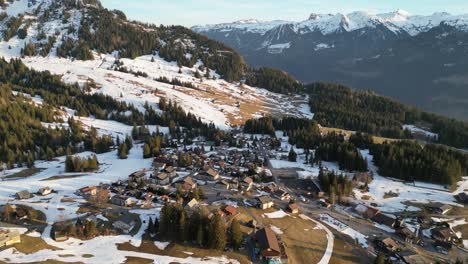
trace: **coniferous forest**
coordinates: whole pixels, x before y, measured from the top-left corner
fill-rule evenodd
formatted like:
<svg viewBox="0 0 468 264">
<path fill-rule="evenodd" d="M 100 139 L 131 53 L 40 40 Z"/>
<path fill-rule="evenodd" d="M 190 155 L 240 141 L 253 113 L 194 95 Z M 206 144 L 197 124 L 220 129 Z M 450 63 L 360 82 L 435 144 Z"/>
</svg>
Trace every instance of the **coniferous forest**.
<svg viewBox="0 0 468 264">
<path fill-rule="evenodd" d="M 321 83 L 315 83 L 306 86 L 305 92 L 310 95 L 310 105 L 311 109 L 314 114 L 314 120 L 326 127 L 334 127 L 363 132 L 374 135 L 400 139 L 405 138 L 411 138 L 411 134 L 401 127 L 405 124 L 423 124 L 429 127 L 431 131 L 440 135 L 435 142 L 459 148 L 468 148 L 468 123 L 421 111 L 415 108 L 404 105 L 386 97 L 380 96 L 373 92 L 367 91 L 358 91 L 342 85 Z"/>
<path fill-rule="evenodd" d="M 423 181 L 449 185 L 453 187 L 456 183 L 461 180 L 462 175 L 466 175 L 468 171 L 468 155 L 464 154 L 460 152 L 451 150 L 446 147 L 431 144 L 423 145 L 416 142 L 406 141 L 378 144 L 373 145 L 370 149 L 372 155 L 375 163 L 379 168 L 380 175 L 395 177 L 407 181 Z"/>
</svg>

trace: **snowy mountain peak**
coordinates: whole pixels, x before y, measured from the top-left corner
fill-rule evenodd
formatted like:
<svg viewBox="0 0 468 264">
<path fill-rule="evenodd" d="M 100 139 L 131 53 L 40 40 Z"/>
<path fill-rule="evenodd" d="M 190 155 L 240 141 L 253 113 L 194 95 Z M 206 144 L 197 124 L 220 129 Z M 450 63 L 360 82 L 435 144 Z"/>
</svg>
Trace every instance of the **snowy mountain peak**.
<svg viewBox="0 0 468 264">
<path fill-rule="evenodd" d="M 232 23 L 234 24 L 257 24 L 261 23 L 261 21 L 257 19 L 241 19 L 243 20 L 239 20 L 235 22 Z"/>
</svg>

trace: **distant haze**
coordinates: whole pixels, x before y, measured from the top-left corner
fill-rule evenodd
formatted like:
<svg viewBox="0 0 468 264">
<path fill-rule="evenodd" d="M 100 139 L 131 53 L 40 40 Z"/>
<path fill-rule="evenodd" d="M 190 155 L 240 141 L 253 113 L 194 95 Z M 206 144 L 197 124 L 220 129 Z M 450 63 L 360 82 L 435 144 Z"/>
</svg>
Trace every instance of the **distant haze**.
<svg viewBox="0 0 468 264">
<path fill-rule="evenodd" d="M 365 11 L 375 13 L 387 12 L 402 9 L 414 14 L 426 15 L 442 11 L 454 14 L 468 13 L 468 1 L 464 0 L 396 0 L 386 1 L 364 0 L 330 0 L 326 1 L 312 0 L 215 0 L 139 0 L 135 1 L 125 0 L 100 0 L 107 9 L 118 9 L 124 11 L 130 19 L 158 24 L 191 26 L 196 25 L 221 23 L 253 18 L 263 20 L 273 20 L 278 19 L 298 21 L 307 19 L 311 13 L 346 13 L 354 11 Z"/>
</svg>

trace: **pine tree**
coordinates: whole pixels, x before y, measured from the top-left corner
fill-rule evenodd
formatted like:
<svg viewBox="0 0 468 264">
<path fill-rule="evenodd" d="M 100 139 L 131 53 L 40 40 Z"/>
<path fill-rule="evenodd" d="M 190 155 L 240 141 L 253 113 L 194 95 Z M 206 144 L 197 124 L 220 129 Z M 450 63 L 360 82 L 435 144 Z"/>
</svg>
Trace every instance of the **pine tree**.
<svg viewBox="0 0 468 264">
<path fill-rule="evenodd" d="M 144 159 L 149 158 L 150 158 L 152 153 L 151 152 L 150 146 L 149 145 L 145 143 L 143 146 L 143 157 Z"/>
<path fill-rule="evenodd" d="M 93 221 L 88 221 L 85 226 L 84 233 L 84 234 L 87 238 L 91 238 L 95 236 L 96 234 L 96 223 Z"/>
<path fill-rule="evenodd" d="M 219 214 L 215 214 L 212 218 L 210 222 L 209 230 L 209 234 L 210 248 L 212 248 L 218 250 L 224 250 L 226 243 L 226 231 L 225 224 L 220 215 Z"/>
<path fill-rule="evenodd" d="M 184 208 L 181 209 L 179 220 L 179 228 L 178 232 L 179 236 L 179 241 L 182 242 L 186 242 L 188 237 L 188 224 L 186 220 L 187 216 L 187 215 Z"/>
<path fill-rule="evenodd" d="M 240 224 L 238 220 L 236 219 L 234 219 L 231 224 L 231 242 L 234 249 L 237 250 L 240 248 L 243 238 L 243 236 L 240 228 Z"/>
<path fill-rule="evenodd" d="M 374 262 L 376 264 L 385 264 L 385 257 L 384 253 L 380 252 Z"/>
<path fill-rule="evenodd" d="M 75 172 L 75 170 L 72 156 L 67 155 L 69 156 L 66 157 L 65 164 L 65 171 L 68 172 Z"/>
<path fill-rule="evenodd" d="M 291 147 L 291 148 L 288 155 L 288 160 L 292 162 L 296 162 L 297 158 L 297 156 L 296 152 L 295 152 L 293 147 Z"/>
<path fill-rule="evenodd" d="M 126 143 L 122 143 L 124 144 L 119 145 L 118 150 L 118 155 L 119 159 L 127 159 L 128 157 L 128 151 Z"/>
</svg>

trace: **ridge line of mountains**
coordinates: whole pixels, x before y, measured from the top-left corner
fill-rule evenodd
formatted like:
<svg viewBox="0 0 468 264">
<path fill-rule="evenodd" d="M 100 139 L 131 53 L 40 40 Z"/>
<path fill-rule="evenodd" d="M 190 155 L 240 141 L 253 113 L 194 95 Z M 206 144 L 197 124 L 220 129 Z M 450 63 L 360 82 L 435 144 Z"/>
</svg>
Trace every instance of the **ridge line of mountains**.
<svg viewBox="0 0 468 264">
<path fill-rule="evenodd" d="M 425 110 L 466 120 L 468 119 L 468 36 L 468 15 L 452 15 L 443 11 L 426 16 L 412 15 L 400 9 L 394 12 L 376 15 L 364 12 L 353 12 L 349 14 L 312 14 L 308 19 L 298 22 L 276 20 L 268 22 L 262 22 L 254 19 L 214 25 L 192 27 L 192 30 L 224 43 L 238 51 L 250 65 L 255 67 L 264 66 L 282 69 L 290 73 L 296 78 L 306 83 L 320 81 L 340 83 L 360 89 L 369 89 L 394 98 L 405 103 L 415 105 Z"/>
</svg>

